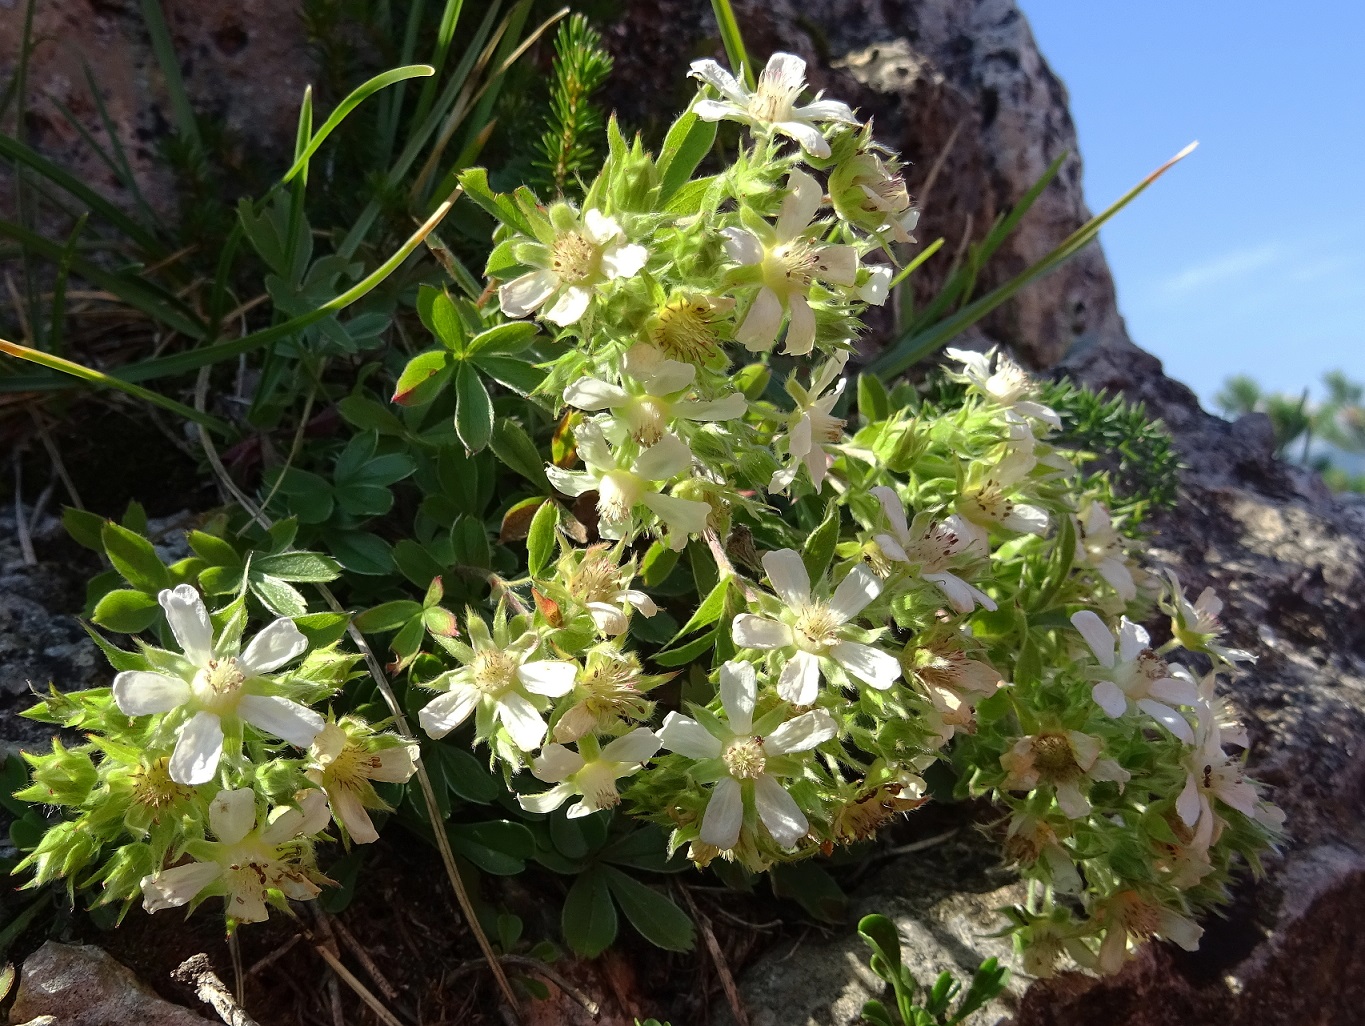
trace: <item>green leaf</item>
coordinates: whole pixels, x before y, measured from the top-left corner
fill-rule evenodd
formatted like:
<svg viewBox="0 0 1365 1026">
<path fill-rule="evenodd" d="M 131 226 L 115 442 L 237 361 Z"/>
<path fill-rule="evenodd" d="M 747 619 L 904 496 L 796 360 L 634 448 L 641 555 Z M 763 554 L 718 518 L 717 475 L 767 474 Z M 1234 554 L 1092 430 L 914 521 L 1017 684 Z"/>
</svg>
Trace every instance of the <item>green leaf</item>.
<svg viewBox="0 0 1365 1026">
<path fill-rule="evenodd" d="M 605 875 L 608 886 L 629 921 L 641 935 L 657 947 L 674 951 L 689 951 L 695 944 L 695 931 L 692 921 L 672 900 L 612 866 L 604 866 L 600 869 Z"/>
<path fill-rule="evenodd" d="M 823 521 L 807 538 L 802 548 L 802 559 L 812 582 L 821 580 L 827 571 L 834 556 L 840 533 L 840 511 L 838 503 L 832 501 L 827 508 Z"/>
<path fill-rule="evenodd" d="M 466 352 L 470 357 L 479 354 L 491 356 L 514 356 L 529 347 L 539 331 L 538 327 L 535 323 L 527 321 L 515 321 L 495 326 L 477 335 L 469 342 Z"/>
<path fill-rule="evenodd" d="M 253 572 L 258 571 L 287 581 L 311 583 L 322 583 L 332 581 L 340 576 L 341 569 L 337 561 L 328 556 L 315 552 L 295 551 L 256 558 L 252 565 Z"/>
<path fill-rule="evenodd" d="M 196 530 L 188 533 L 187 540 L 191 549 L 211 565 L 221 567 L 234 567 L 241 566 L 243 562 L 242 558 L 228 541 L 211 534 Z"/>
<path fill-rule="evenodd" d="M 880 421 L 889 418 L 891 410 L 890 397 L 881 379 L 873 374 L 863 373 L 858 376 L 858 405 L 859 413 L 866 422 Z"/>
<path fill-rule="evenodd" d="M 674 641 L 700 628 L 716 622 L 724 611 L 726 600 L 733 578 L 727 574 L 721 578 L 703 600 L 691 617 L 675 636 Z"/>
<path fill-rule="evenodd" d="M 97 514 L 71 507 L 65 507 L 62 516 L 62 523 L 69 535 L 80 545 L 98 552 L 103 552 L 102 532 L 106 519 Z"/>
<path fill-rule="evenodd" d="M 340 640 L 347 632 L 349 617 L 343 614 L 328 612 L 319 612 L 294 618 L 295 625 L 308 640 L 310 649 L 324 648 Z"/>
<path fill-rule="evenodd" d="M 546 500 L 537 511 L 532 520 L 527 539 L 528 563 L 528 572 L 531 578 L 541 579 L 555 554 L 556 548 L 556 531 L 559 515 L 558 505 L 551 500 Z"/>
<path fill-rule="evenodd" d="M 428 326 L 443 345 L 454 354 L 459 355 L 464 352 L 466 339 L 463 325 L 454 303 L 444 290 L 438 290 L 431 296 L 430 319 Z"/>
<path fill-rule="evenodd" d="M 301 616 L 307 612 L 307 603 L 300 592 L 284 581 L 269 575 L 252 573 L 249 578 L 249 585 L 252 592 L 268 609 L 280 616 L 290 617 Z"/>
<path fill-rule="evenodd" d="M 137 633 L 150 627 L 159 619 L 160 608 L 157 598 L 143 591 L 122 589 L 106 593 L 95 606 L 92 618 L 96 624 L 107 629 L 126 634 Z"/>
<path fill-rule="evenodd" d="M 641 565 L 640 576 L 645 585 L 652 588 L 663 584 L 676 566 L 681 555 L 679 551 L 673 549 L 659 541 L 654 541 L 647 551 Z"/>
<path fill-rule="evenodd" d="M 106 522 L 101 532 L 101 540 L 107 556 L 121 576 L 136 588 L 154 593 L 170 586 L 170 576 L 151 543 L 139 535 L 111 521 Z"/>
<path fill-rule="evenodd" d="M 681 116 L 670 129 L 660 153 L 658 168 L 661 180 L 661 189 L 658 202 L 664 204 L 685 184 L 713 146 L 717 131 L 717 124 L 703 120 L 690 111 Z"/>
<path fill-rule="evenodd" d="M 450 354 L 444 350 L 432 350 L 413 357 L 399 376 L 392 399 L 394 403 L 407 406 L 425 405 L 433 400 L 448 380 L 453 365 Z"/>
<path fill-rule="evenodd" d="M 872 914 L 862 918 L 858 925 L 858 933 L 887 969 L 897 972 L 902 964 L 902 956 L 898 931 L 893 923 L 885 916 L 878 914 Z"/>
<path fill-rule="evenodd" d="M 615 939 L 617 931 L 617 915 L 603 867 L 597 866 L 588 869 L 576 878 L 566 897 L 561 917 L 561 927 L 565 941 L 573 952 L 581 957 L 592 958 L 602 953 Z"/>
<path fill-rule="evenodd" d="M 527 859 L 536 851 L 534 838 L 527 826 L 507 821 L 486 822 L 447 827 L 447 832 L 453 849 L 481 869 L 493 875 L 509 876 L 524 872 Z"/>
<path fill-rule="evenodd" d="M 381 604 L 359 613 L 354 619 L 355 624 L 363 633 L 379 633 L 398 629 L 412 619 L 422 614 L 423 608 L 420 603 L 409 600 L 396 600 Z"/>
<path fill-rule="evenodd" d="M 653 657 L 653 661 L 663 667 L 677 667 L 691 663 L 704 653 L 710 650 L 716 643 L 720 636 L 719 629 L 708 633 L 695 640 L 675 649 L 671 649 L 657 653 Z"/>
<path fill-rule="evenodd" d="M 493 414 L 492 405 L 487 390 L 474 367 L 467 363 L 461 363 L 456 373 L 456 400 L 455 427 L 461 441 L 469 452 L 477 452 L 486 447 L 492 434 Z"/>
<path fill-rule="evenodd" d="M 518 358 L 481 354 L 471 358 L 474 364 L 492 379 L 523 396 L 530 396 L 543 382 L 546 372 Z"/>
<path fill-rule="evenodd" d="M 534 238 L 537 234 L 510 196 L 493 192 L 488 184 L 487 171 L 482 168 L 471 168 L 460 174 L 459 181 L 466 195 L 478 205 L 495 218 L 521 234 Z"/>
<path fill-rule="evenodd" d="M 394 567 L 392 550 L 389 544 L 378 536 L 361 531 L 333 532 L 327 539 L 332 552 L 344 568 L 353 572 L 370 576 L 382 576 L 391 572 Z"/>
<path fill-rule="evenodd" d="M 514 420 L 504 417 L 499 419 L 493 429 L 490 439 L 491 448 L 499 460 L 528 480 L 542 495 L 550 495 L 554 491 L 545 472 L 545 463 L 532 440 L 521 425 Z"/>
</svg>

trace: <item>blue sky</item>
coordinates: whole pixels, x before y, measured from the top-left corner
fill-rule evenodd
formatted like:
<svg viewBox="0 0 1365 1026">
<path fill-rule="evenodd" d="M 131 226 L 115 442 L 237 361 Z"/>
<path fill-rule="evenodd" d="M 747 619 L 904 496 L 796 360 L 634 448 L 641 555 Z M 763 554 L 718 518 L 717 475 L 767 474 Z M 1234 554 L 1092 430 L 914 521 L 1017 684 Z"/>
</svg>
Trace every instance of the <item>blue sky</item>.
<svg viewBox="0 0 1365 1026">
<path fill-rule="evenodd" d="M 1147 0 L 1120 4 L 1103 0 L 1020 0 L 1042 52 L 1068 89 L 1085 165 L 1085 193 L 1092 211 L 1101 209 L 1192 139 L 1200 147 L 1102 230 L 1101 239 L 1117 282 L 1120 308 L 1134 341 L 1163 359 L 1168 373 L 1195 388 L 1207 406 L 1227 375 L 1247 372 L 1272 389 L 1319 394 L 1322 373 L 1335 368 L 1365 380 L 1365 63 L 1365 5 L 1355 0 L 1313 0 L 1293 6 L 1261 0 Z"/>
</svg>

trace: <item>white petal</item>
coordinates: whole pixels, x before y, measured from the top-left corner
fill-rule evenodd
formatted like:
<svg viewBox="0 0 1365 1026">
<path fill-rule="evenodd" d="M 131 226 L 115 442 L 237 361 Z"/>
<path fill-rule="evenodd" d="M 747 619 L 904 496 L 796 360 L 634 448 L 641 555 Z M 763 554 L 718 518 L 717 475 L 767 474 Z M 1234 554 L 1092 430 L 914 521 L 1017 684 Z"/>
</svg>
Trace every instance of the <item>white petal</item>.
<svg viewBox="0 0 1365 1026">
<path fill-rule="evenodd" d="M 816 251 L 815 269 L 819 278 L 823 281 L 844 286 L 852 286 L 856 283 L 858 264 L 857 251 L 850 245 L 826 245 Z"/>
<path fill-rule="evenodd" d="M 479 700 L 479 692 L 468 686 L 459 686 L 435 698 L 419 712 L 419 722 L 430 737 L 440 739 L 464 722 L 474 710 Z"/>
<path fill-rule="evenodd" d="M 800 56 L 780 51 L 772 54 L 759 78 L 759 92 L 764 91 L 764 85 L 773 92 L 783 91 L 788 92 L 796 92 L 805 88 L 805 76 L 806 62 Z"/>
<path fill-rule="evenodd" d="M 647 385 L 649 393 L 656 396 L 666 396 L 680 391 L 691 386 L 696 378 L 696 367 L 690 364 L 668 359 L 658 361 L 647 374 L 634 375 Z"/>
<path fill-rule="evenodd" d="M 279 618 L 270 624 L 252 639 L 239 659 L 242 669 L 250 675 L 259 675 L 278 669 L 302 655 L 308 648 L 308 641 L 290 618 Z"/>
<path fill-rule="evenodd" d="M 607 636 L 616 637 L 624 633 L 628 628 L 629 622 L 623 611 L 617 607 L 603 602 L 590 602 L 586 606 L 598 630 Z"/>
<path fill-rule="evenodd" d="M 901 675 L 900 662 L 890 654 L 863 644 L 845 641 L 841 641 L 830 648 L 830 654 L 849 674 L 878 690 L 888 690 Z"/>
<path fill-rule="evenodd" d="M 643 246 L 636 244 L 617 244 L 607 248 L 602 255 L 601 266 L 605 275 L 609 280 L 630 277 L 638 273 L 647 264 L 648 252 Z"/>
<path fill-rule="evenodd" d="M 813 704 L 818 695 L 821 673 L 819 657 L 804 651 L 797 651 L 783 666 L 777 685 L 777 692 L 780 698 L 794 705 L 805 706 Z"/>
<path fill-rule="evenodd" d="M 577 663 L 565 661 L 540 660 L 521 664 L 517 670 L 517 677 L 530 693 L 555 698 L 568 694 L 573 688 L 578 669 Z"/>
<path fill-rule="evenodd" d="M 967 613 L 972 611 L 978 603 L 988 610 L 995 611 L 998 606 L 988 595 L 949 572 L 923 574 L 921 578 L 936 584 L 948 599 L 954 610 L 960 613 Z"/>
<path fill-rule="evenodd" d="M 805 713 L 779 725 L 763 742 L 765 752 L 775 755 L 807 751 L 833 738 L 837 733 L 837 723 L 827 711 L 820 709 Z"/>
<path fill-rule="evenodd" d="M 256 824 L 255 792 L 250 787 L 231 790 L 220 790 L 209 805 L 209 825 L 216 839 L 226 844 L 234 845 L 243 840 Z"/>
<path fill-rule="evenodd" d="M 1151 696 L 1163 702 L 1185 705 L 1195 705 L 1199 700 L 1199 688 L 1193 680 L 1170 678 L 1165 678 L 1153 682 L 1148 690 Z"/>
<path fill-rule="evenodd" d="M 1054 410 L 1042 404 L 1029 400 L 1023 400 L 1015 403 L 1013 408 L 1020 413 L 1042 421 L 1054 429 L 1061 430 L 1061 418 Z"/>
<path fill-rule="evenodd" d="M 1113 668 L 1115 664 L 1115 638 L 1098 615 L 1090 610 L 1081 610 L 1072 615 L 1071 622 L 1080 633 L 1100 663 L 1107 668 Z"/>
<path fill-rule="evenodd" d="M 643 591 L 632 589 L 626 589 L 617 594 L 618 599 L 631 605 L 647 618 L 653 617 L 658 611 L 658 607 L 650 596 Z"/>
<path fill-rule="evenodd" d="M 778 132 L 796 140 L 805 151 L 813 156 L 820 158 L 826 158 L 830 156 L 831 152 L 828 142 L 820 131 L 806 122 L 794 121 L 784 121 L 773 124 L 773 128 Z"/>
<path fill-rule="evenodd" d="M 318 733 L 323 729 L 325 722 L 318 713 L 300 704 L 278 696 L 246 695 L 241 698 L 238 707 L 239 714 L 245 721 L 262 730 L 302 748 L 308 748 Z"/>
<path fill-rule="evenodd" d="M 571 783 L 561 783 L 546 791 L 538 794 L 517 796 L 518 803 L 524 810 L 536 813 L 548 813 L 560 807 L 570 798 L 577 794 L 576 788 Z"/>
<path fill-rule="evenodd" d="M 723 850 L 732 849 L 738 841 L 743 819 L 743 802 L 739 782 L 727 776 L 719 781 L 712 793 L 704 813 L 700 833 L 700 840 Z"/>
<path fill-rule="evenodd" d="M 543 305 L 559 286 L 559 279 L 551 270 L 542 269 L 527 273 L 502 285 L 499 289 L 499 303 L 503 314 L 509 318 L 516 319 L 527 316 Z"/>
<path fill-rule="evenodd" d="M 719 65 L 716 61 L 708 59 L 700 59 L 692 62 L 688 77 L 694 77 L 714 87 L 724 95 L 736 102 L 742 104 L 748 100 L 748 90 L 737 81 L 731 73 Z"/>
<path fill-rule="evenodd" d="M 728 258 L 742 265 L 748 266 L 761 264 L 764 256 L 764 248 L 758 237 L 746 230 L 738 228 L 727 228 L 721 233 L 725 236 L 724 248 Z"/>
<path fill-rule="evenodd" d="M 545 736 L 547 729 L 545 721 L 528 699 L 514 692 L 509 692 L 500 697 L 496 705 L 497 716 L 515 745 L 524 752 L 530 752 L 539 747 Z"/>
<path fill-rule="evenodd" d="M 1127 603 L 1136 599 L 1136 587 L 1131 572 L 1123 561 L 1113 556 L 1102 560 L 1098 567 L 1099 573 L 1114 589 L 1120 598 Z"/>
<path fill-rule="evenodd" d="M 532 772 L 538 779 L 550 783 L 557 783 L 565 780 L 583 768 L 585 761 L 580 754 L 558 743 L 552 743 L 545 746 L 542 752 L 532 763 Z"/>
<path fill-rule="evenodd" d="M 1130 662 L 1136 659 L 1139 655 L 1150 647 L 1150 637 L 1145 628 L 1121 617 L 1118 639 L 1119 657 L 1122 662 Z"/>
<path fill-rule="evenodd" d="M 844 102 L 832 100 L 818 99 L 809 104 L 795 108 L 793 113 L 796 117 L 810 121 L 835 121 L 852 124 L 857 124 L 856 119 L 850 107 Z"/>
<path fill-rule="evenodd" d="M 564 290 L 556 301 L 544 314 L 547 319 L 560 326 L 566 326 L 576 323 L 586 311 L 593 294 L 587 289 L 577 286 L 570 286 Z"/>
<path fill-rule="evenodd" d="M 1003 526 L 1011 530 L 1042 535 L 1046 534 L 1050 521 L 1047 512 L 1035 506 L 1024 504 L 1015 504 L 1012 513 L 1001 522 Z"/>
<path fill-rule="evenodd" d="M 882 486 L 871 489 L 870 494 L 877 498 L 892 533 L 897 541 L 903 543 L 908 540 L 908 526 L 905 508 L 900 496 L 891 488 Z"/>
<path fill-rule="evenodd" d="M 870 305 L 882 306 L 888 297 L 892 276 L 891 269 L 883 265 L 878 265 L 871 268 L 869 279 L 858 291 L 859 299 Z"/>
<path fill-rule="evenodd" d="M 885 533 L 874 535 L 874 540 L 886 558 L 898 562 L 908 563 L 910 559 L 909 555 L 897 540 L 890 535 Z"/>
<path fill-rule="evenodd" d="M 1056 799 L 1058 805 L 1066 816 L 1071 819 L 1080 819 L 1089 814 L 1091 810 L 1090 802 L 1074 781 L 1066 781 L 1056 785 Z"/>
<path fill-rule="evenodd" d="M 700 118 L 705 121 L 712 122 L 727 118 L 732 118 L 745 121 L 749 120 L 747 113 L 742 107 L 730 102 L 707 99 L 701 99 L 696 101 L 691 109 Z"/>
<path fill-rule="evenodd" d="M 1190 919 L 1168 909 L 1162 909 L 1159 913 L 1160 922 L 1159 931 L 1160 935 L 1176 944 L 1186 951 L 1194 951 L 1198 950 L 1204 929 Z"/>
<path fill-rule="evenodd" d="M 790 630 L 785 624 L 752 614 L 743 613 L 737 615 L 732 624 L 732 638 L 737 647 L 767 650 L 787 647 L 793 644 L 793 638 Z"/>
<path fill-rule="evenodd" d="M 568 471 L 553 465 L 547 465 L 545 469 L 547 476 L 558 492 L 568 496 L 575 497 L 598 488 L 598 480 L 593 475 L 578 471 Z"/>
<path fill-rule="evenodd" d="M 823 364 L 817 374 L 812 378 L 810 395 L 815 396 L 822 395 L 842 372 L 849 358 L 849 353 L 845 351 L 840 351 Z M 841 381 L 835 395 L 841 394 L 843 388 L 843 382 Z"/>
<path fill-rule="evenodd" d="M 593 208 L 586 211 L 583 217 L 583 222 L 586 234 L 591 241 L 597 245 L 604 246 L 624 238 L 624 232 L 618 223 L 612 218 L 605 215 L 598 209 Z"/>
<path fill-rule="evenodd" d="M 1216 792 L 1218 798 L 1225 804 L 1249 817 L 1255 817 L 1257 810 L 1256 806 L 1257 798 L 1254 787 L 1244 779 L 1221 785 Z"/>
<path fill-rule="evenodd" d="M 1137 700 L 1137 706 L 1179 739 L 1188 744 L 1194 744 L 1194 734 L 1190 725 L 1183 715 L 1168 706 L 1149 698 Z"/>
<path fill-rule="evenodd" d="M 216 863 L 193 862 L 163 870 L 154 875 L 142 878 L 141 885 L 145 910 L 150 913 L 163 909 L 185 905 L 221 875 L 221 867 Z"/>
<path fill-rule="evenodd" d="M 202 711 L 197 713 L 181 728 L 176 745 L 168 765 L 169 775 L 174 782 L 190 785 L 204 784 L 213 779 L 221 754 L 224 737 L 219 717 L 213 713 Z"/>
<path fill-rule="evenodd" d="M 1106 714 L 1112 718 L 1120 717 L 1126 712 L 1128 705 L 1127 697 L 1117 685 L 1110 681 L 1099 681 L 1092 687 L 1092 698 Z"/>
<path fill-rule="evenodd" d="M 684 401 L 673 404 L 673 414 L 684 420 L 710 422 L 725 422 L 741 417 L 747 412 L 748 402 L 744 394 L 736 392 L 722 399 L 710 401 Z"/>
<path fill-rule="evenodd" d="M 813 177 L 800 169 L 792 169 L 788 180 L 789 190 L 783 200 L 775 228 L 778 238 L 784 242 L 794 239 L 810 225 L 820 207 L 824 190 Z"/>
<path fill-rule="evenodd" d="M 195 666 L 204 667 L 213 657 L 213 633 L 208 613 L 203 601 L 196 590 L 188 584 L 181 584 L 175 588 L 161 591 L 158 596 L 158 600 L 163 609 L 172 632 L 185 655 Z"/>
<path fill-rule="evenodd" d="M 666 717 L 659 733 L 662 745 L 670 751 L 697 760 L 718 758 L 722 750 L 721 742 L 693 718 L 671 711 Z"/>
<path fill-rule="evenodd" d="M 640 500 L 645 506 L 653 512 L 674 532 L 682 536 L 700 534 L 706 530 L 712 511 L 710 505 L 704 501 L 687 499 L 655 493 L 645 493 Z"/>
<path fill-rule="evenodd" d="M 882 588 L 880 580 L 862 564 L 853 568 L 840 582 L 828 604 L 829 610 L 837 616 L 841 623 L 847 622 L 857 615 L 880 595 Z"/>
<path fill-rule="evenodd" d="M 752 664 L 731 659 L 721 667 L 719 676 L 721 701 L 731 729 L 737 734 L 746 735 L 751 732 L 753 711 L 756 703 L 757 686 L 756 673 Z"/>
<path fill-rule="evenodd" d="M 756 296 L 735 334 L 735 339 L 752 352 L 771 350 L 781 328 L 783 313 L 782 303 L 772 289 L 764 286 Z"/>
<path fill-rule="evenodd" d="M 119 711 L 129 716 L 140 716 L 167 712 L 187 702 L 191 694 L 190 685 L 184 680 L 149 671 L 135 671 L 122 671 L 115 677 L 112 688 L 112 695 Z"/>
<path fill-rule="evenodd" d="M 1197 779 L 1194 774 L 1188 774 L 1185 786 L 1177 799 L 1176 806 L 1176 811 L 1186 826 L 1193 828 L 1198 821 L 1201 810 L 1200 793 Z"/>
<path fill-rule="evenodd" d="M 352 842 L 358 844 L 372 843 L 378 840 L 378 833 L 368 812 L 356 792 L 345 787 L 334 790 L 331 799 L 331 808 L 338 822 L 344 827 Z"/>
<path fill-rule="evenodd" d="M 810 581 L 808 572 L 800 554 L 791 548 L 764 553 L 762 564 L 776 593 L 790 610 L 798 611 L 810 603 Z"/>
<path fill-rule="evenodd" d="M 373 780 L 394 783 L 403 783 L 410 779 L 416 771 L 416 764 L 420 756 L 420 748 L 415 742 L 382 749 L 370 756 L 365 775 Z"/>
<path fill-rule="evenodd" d="M 809 828 L 808 821 L 795 801 L 777 779 L 764 773 L 754 781 L 755 804 L 760 819 L 776 843 L 783 847 L 792 847 L 805 836 Z"/>
<path fill-rule="evenodd" d="M 675 434 L 665 433 L 656 443 L 644 451 L 634 463 L 632 471 L 640 477 L 650 481 L 667 481 L 688 469 L 692 461 L 692 453 L 685 443 Z"/>
<path fill-rule="evenodd" d="M 814 314 L 804 296 L 798 293 L 793 293 L 788 298 L 788 307 L 790 319 L 784 343 L 784 353 L 788 355 L 802 356 L 809 354 L 813 349 L 816 332 L 816 322 Z"/>
<path fill-rule="evenodd" d="M 626 764 L 635 764 L 644 763 L 655 755 L 663 745 L 659 735 L 645 727 L 638 727 L 602 747 L 601 760 L 611 763 Z"/>
<path fill-rule="evenodd" d="M 566 404 L 588 411 L 597 411 L 621 405 L 629 401 L 629 394 L 622 388 L 594 378 L 582 378 L 569 385 L 564 392 L 564 400 Z"/>
</svg>

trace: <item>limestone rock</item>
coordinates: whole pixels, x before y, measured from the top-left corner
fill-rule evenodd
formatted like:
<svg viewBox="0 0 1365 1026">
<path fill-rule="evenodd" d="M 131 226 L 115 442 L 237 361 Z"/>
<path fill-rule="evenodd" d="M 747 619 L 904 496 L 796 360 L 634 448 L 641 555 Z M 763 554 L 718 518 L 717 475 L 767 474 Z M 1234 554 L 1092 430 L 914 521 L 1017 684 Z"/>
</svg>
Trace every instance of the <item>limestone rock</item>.
<svg viewBox="0 0 1365 1026">
<path fill-rule="evenodd" d="M 830 0 L 815 4 L 791 0 L 737 0 L 735 7 L 751 53 L 762 56 L 780 48 L 807 58 L 812 85 L 850 103 L 875 121 L 878 140 L 900 152 L 909 163 L 908 182 L 923 212 L 918 238 L 927 242 L 943 236 L 947 255 L 984 236 L 995 219 L 1009 211 L 1056 157 L 1068 153 L 1060 172 L 981 275 L 979 296 L 1036 261 L 1087 219 L 1075 127 L 1068 112 L 1066 90 L 1047 65 L 1015 0 Z M 609 35 L 617 63 L 608 98 L 628 124 L 647 125 L 691 94 L 684 77 L 691 59 L 722 54 L 706 0 L 633 0 Z M 1010 345 L 1022 360 L 1035 367 L 1053 366 L 1075 344 L 1127 341 L 1108 267 L 1097 244 L 1024 292 L 984 321 L 985 333 Z M 917 302 L 937 292 L 952 256 L 940 255 L 915 274 Z M 1149 168 L 1134 168 L 1134 181 Z"/>
<path fill-rule="evenodd" d="M 210 1020 L 157 996 L 123 966 L 97 947 L 48 941 L 23 963 L 18 990 L 10 1015 L 11 1022 L 22 1023 L 44 1016 L 52 1016 L 62 1026 L 208 1026 Z"/>
</svg>

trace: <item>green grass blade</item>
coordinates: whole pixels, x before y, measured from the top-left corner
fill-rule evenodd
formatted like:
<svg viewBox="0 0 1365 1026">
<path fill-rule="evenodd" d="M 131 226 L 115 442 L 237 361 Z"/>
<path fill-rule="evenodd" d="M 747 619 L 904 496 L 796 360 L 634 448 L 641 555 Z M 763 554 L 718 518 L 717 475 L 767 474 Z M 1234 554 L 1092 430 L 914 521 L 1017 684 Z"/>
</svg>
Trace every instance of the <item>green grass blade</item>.
<svg viewBox="0 0 1365 1026">
<path fill-rule="evenodd" d="M 16 138 L 0 133 L 0 154 L 28 167 L 44 179 L 76 198 L 152 256 L 164 255 L 164 247 L 148 230 L 82 181 L 36 152 Z"/>
<path fill-rule="evenodd" d="M 143 387 L 52 354 L 46 353 L 0 338 L 0 352 L 93 384 L 113 388 L 183 417 L 225 436 L 231 433 L 231 427 L 225 422 Z"/>
<path fill-rule="evenodd" d="M 179 59 L 175 51 L 159 0 L 140 0 L 144 23 L 149 35 L 153 51 L 166 83 L 172 109 L 179 134 L 200 154 L 204 151 L 196 117 L 191 106 L 181 73 Z"/>
<path fill-rule="evenodd" d="M 142 278 L 129 274 L 108 271 L 94 263 L 77 256 L 71 256 L 70 263 L 71 272 L 116 296 L 125 303 L 141 311 L 171 329 L 196 340 L 202 340 L 206 334 L 205 326 L 195 313 L 179 299 Z M 0 236 L 6 236 L 19 243 L 27 254 L 36 254 L 57 263 L 65 258 L 65 245 L 54 242 L 11 222 L 0 220 Z"/>
<path fill-rule="evenodd" d="M 83 230 L 87 221 L 87 215 L 82 215 L 78 220 L 70 235 L 58 266 L 53 292 L 53 297 L 47 348 L 55 354 L 62 355 L 64 348 L 65 304 L 67 287 L 71 264 L 79 237 Z"/>
<path fill-rule="evenodd" d="M 157 231 L 164 232 L 164 225 L 148 203 L 139 186 L 119 137 L 117 127 L 109 114 L 99 87 L 88 62 L 82 60 L 82 67 L 87 86 L 93 99 L 103 127 L 109 140 L 112 157 L 117 166 L 116 175 L 133 197 L 144 219 L 144 223 Z"/>
<path fill-rule="evenodd" d="M 729 0 L 712 0 L 712 5 L 723 43 L 729 61 L 734 72 L 739 75 L 751 90 L 755 88 L 756 82 L 752 64 L 749 59 L 737 19 Z"/>
<path fill-rule="evenodd" d="M 1103 225 L 1135 199 L 1163 174 L 1192 151 L 1197 144 L 1193 143 L 1143 179 L 1100 214 L 1092 218 L 1036 263 L 1009 281 L 933 326 L 902 338 L 870 364 L 868 371 L 887 377 L 899 374 L 932 353 L 1027 286 L 1064 263 L 1094 241 Z"/>
<path fill-rule="evenodd" d="M 946 241 L 941 237 L 929 245 L 905 266 L 892 280 L 890 287 L 894 288 L 899 285 L 921 266 L 941 248 Z"/>
<path fill-rule="evenodd" d="M 286 174 L 282 177 L 281 182 L 286 183 L 306 169 L 308 161 L 326 139 L 345 119 L 348 115 L 368 97 L 392 84 L 416 77 L 428 77 L 434 74 L 434 69 L 428 65 L 413 65 L 388 71 L 375 76 L 351 92 L 336 108 L 310 140 L 307 146 Z"/>
<path fill-rule="evenodd" d="M 376 164 L 386 167 L 391 158 L 397 135 L 407 83 L 398 83 L 380 99 L 380 111 L 378 119 L 379 141 Z M 400 53 L 400 62 L 404 65 L 414 65 L 419 33 L 426 7 L 425 0 L 416 0 L 410 5 Z M 429 62 L 435 71 L 430 81 L 424 84 L 424 90 L 433 87 L 442 67 L 435 60 Z"/>
<path fill-rule="evenodd" d="M 443 72 L 463 6 L 463 0 L 446 0 L 436 37 L 435 48 L 430 62 L 436 70 L 436 76 L 424 84 L 415 110 L 410 123 L 414 127 L 422 125 L 430 113 L 437 94 L 439 83 L 439 76 Z M 470 49 L 475 49 L 479 44 L 470 43 Z"/>
</svg>

